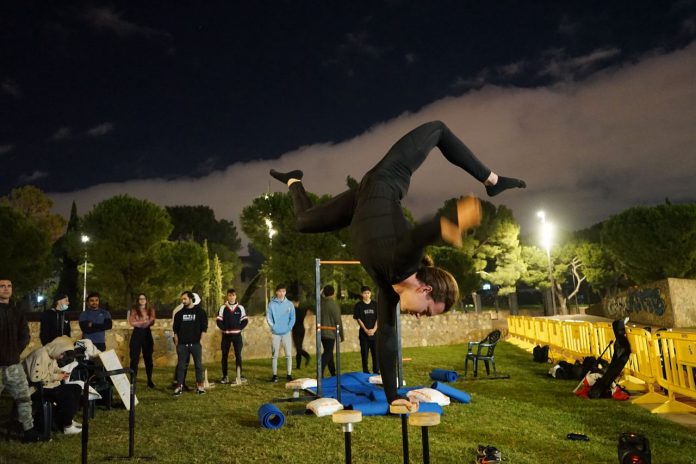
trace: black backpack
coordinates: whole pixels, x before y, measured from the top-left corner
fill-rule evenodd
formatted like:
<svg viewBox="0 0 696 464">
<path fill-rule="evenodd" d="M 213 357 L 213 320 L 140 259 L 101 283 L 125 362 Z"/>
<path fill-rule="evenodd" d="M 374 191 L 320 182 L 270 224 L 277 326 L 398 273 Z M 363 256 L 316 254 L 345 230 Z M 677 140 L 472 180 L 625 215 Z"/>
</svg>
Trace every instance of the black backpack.
<svg viewBox="0 0 696 464">
<path fill-rule="evenodd" d="M 548 362 L 549 357 L 548 355 L 549 351 L 549 347 L 550 346 L 546 345 L 542 347 L 538 345 L 533 348 L 533 362 L 544 363 Z"/>
</svg>

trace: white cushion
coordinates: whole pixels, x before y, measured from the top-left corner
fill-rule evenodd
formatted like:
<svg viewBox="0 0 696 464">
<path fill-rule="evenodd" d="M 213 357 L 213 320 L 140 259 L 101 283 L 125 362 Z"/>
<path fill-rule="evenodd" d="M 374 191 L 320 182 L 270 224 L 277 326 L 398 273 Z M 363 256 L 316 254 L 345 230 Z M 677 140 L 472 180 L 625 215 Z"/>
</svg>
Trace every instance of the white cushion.
<svg viewBox="0 0 696 464">
<path fill-rule="evenodd" d="M 312 411 L 317 417 L 321 417 L 331 415 L 335 412 L 343 409 L 343 405 L 333 398 L 321 398 L 314 400 L 307 404 L 306 408 Z"/>
<path fill-rule="evenodd" d="M 407 397 L 410 399 L 414 399 L 422 402 L 435 403 L 441 406 L 445 406 L 450 404 L 450 398 L 439 391 L 428 387 L 417 389 L 407 392 Z"/>
</svg>

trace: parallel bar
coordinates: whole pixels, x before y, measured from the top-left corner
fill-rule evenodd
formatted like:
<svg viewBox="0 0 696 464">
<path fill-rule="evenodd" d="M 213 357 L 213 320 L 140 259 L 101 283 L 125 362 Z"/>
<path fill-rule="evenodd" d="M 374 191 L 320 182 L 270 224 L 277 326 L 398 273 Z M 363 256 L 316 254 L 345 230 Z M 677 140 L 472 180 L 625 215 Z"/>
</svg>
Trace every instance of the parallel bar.
<svg viewBox="0 0 696 464">
<path fill-rule="evenodd" d="M 322 398 L 322 383 L 321 360 L 321 333 L 320 329 L 321 313 L 320 276 L 320 272 L 321 260 L 317 258 L 315 260 L 315 279 L 316 301 L 316 362 L 317 384 L 317 397 Z"/>
<path fill-rule="evenodd" d="M 337 401 L 341 404 L 341 376 L 340 353 L 340 335 L 341 331 L 340 324 L 335 327 L 336 333 L 336 385 Z"/>
<path fill-rule="evenodd" d="M 347 264 L 361 264 L 360 261 L 339 260 L 321 260 L 317 259 L 321 265 L 322 264 L 342 265 Z"/>
</svg>

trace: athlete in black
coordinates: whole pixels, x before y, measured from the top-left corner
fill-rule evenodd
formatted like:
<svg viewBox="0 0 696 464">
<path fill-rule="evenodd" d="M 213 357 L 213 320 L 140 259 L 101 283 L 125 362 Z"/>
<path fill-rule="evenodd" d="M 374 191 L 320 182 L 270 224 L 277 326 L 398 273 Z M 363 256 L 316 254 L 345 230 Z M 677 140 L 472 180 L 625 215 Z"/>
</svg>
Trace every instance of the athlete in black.
<svg viewBox="0 0 696 464">
<path fill-rule="evenodd" d="M 424 315 L 431 316 L 447 311 L 458 298 L 458 288 L 455 280 L 448 272 L 432 266 L 432 262 L 423 262 L 425 246 L 441 238 L 454 245 L 461 245 L 461 233 L 480 224 L 481 211 L 479 200 L 471 196 L 458 200 L 456 225 L 446 217 L 437 216 L 412 228 L 403 215 L 401 201 L 408 191 L 412 174 L 423 162 L 433 148 L 438 147 L 449 162 L 463 169 L 485 185 L 489 195 L 493 196 L 509 188 L 523 188 L 527 186 L 522 180 L 498 176 L 477 159 L 475 155 L 439 120 L 421 125 L 401 138 L 375 167 L 366 173 L 357 189 L 350 189 L 319 205 L 313 206 L 301 182 L 303 174 L 300 170 L 283 173 L 271 170 L 271 176 L 289 185 L 299 232 L 327 232 L 350 226 L 351 241 L 358 259 L 379 288 L 378 312 L 378 354 L 384 389 L 389 403 L 397 399 L 397 346 L 395 321 L 397 304 L 401 302 L 401 310 L 418 316 Z"/>
</svg>

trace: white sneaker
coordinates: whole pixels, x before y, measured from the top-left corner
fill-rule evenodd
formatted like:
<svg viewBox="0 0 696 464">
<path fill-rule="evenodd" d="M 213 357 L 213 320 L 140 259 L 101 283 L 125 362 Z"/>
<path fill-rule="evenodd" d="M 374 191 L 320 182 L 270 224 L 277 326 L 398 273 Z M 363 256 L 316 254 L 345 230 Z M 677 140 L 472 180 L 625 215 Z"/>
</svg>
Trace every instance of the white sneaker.
<svg viewBox="0 0 696 464">
<path fill-rule="evenodd" d="M 73 427 L 82 428 L 82 424 L 74 420 L 73 419 L 72 424 Z"/>
<path fill-rule="evenodd" d="M 70 426 L 66 427 L 64 427 L 63 431 L 65 435 L 70 435 L 77 434 L 82 432 L 82 428 L 78 427 L 75 426 L 71 424 Z"/>
</svg>

